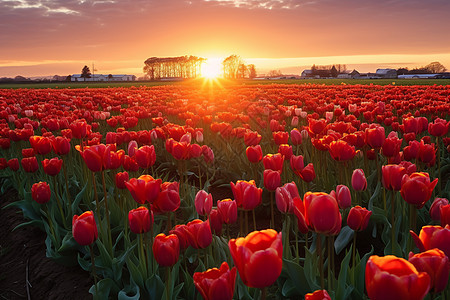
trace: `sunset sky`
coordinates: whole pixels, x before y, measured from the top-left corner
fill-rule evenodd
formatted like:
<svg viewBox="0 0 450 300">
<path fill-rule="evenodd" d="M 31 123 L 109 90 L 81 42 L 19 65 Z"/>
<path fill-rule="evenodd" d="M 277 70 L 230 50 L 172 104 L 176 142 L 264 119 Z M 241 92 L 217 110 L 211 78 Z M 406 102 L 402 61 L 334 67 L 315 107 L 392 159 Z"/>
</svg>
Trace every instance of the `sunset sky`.
<svg viewBox="0 0 450 300">
<path fill-rule="evenodd" d="M 314 64 L 346 64 L 348 68 L 355 68 L 362 72 L 374 71 L 379 67 L 419 67 L 437 60 L 450 69 L 450 0 L 249 0 L 143 0 L 131 1 L 109 0 L 96 1 L 86 0 L 0 0 L 0 77 L 55 75 L 64 75 L 80 73 L 83 66 L 95 64 L 96 73 L 111 74 L 131 74 L 142 76 L 144 61 L 153 56 L 159 57 L 189 55 L 224 58 L 232 54 L 240 55 L 246 63 L 254 63 L 259 74 L 273 69 L 280 69 L 286 74 L 297 74 Z"/>
</svg>

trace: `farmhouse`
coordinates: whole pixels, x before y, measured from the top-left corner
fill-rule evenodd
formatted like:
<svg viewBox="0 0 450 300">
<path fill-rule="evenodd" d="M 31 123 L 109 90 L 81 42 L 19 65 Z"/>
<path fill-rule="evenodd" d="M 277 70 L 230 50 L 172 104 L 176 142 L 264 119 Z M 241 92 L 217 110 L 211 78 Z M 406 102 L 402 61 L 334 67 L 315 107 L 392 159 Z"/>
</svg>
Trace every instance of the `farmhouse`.
<svg viewBox="0 0 450 300">
<path fill-rule="evenodd" d="M 91 81 L 110 82 L 131 81 L 135 81 L 137 76 L 133 75 L 116 75 L 108 74 L 110 75 L 98 74 L 90 75 L 90 77 L 89 78 L 85 78 L 80 75 L 82 74 L 74 74 L 70 76 L 70 81 L 78 82 Z"/>
<path fill-rule="evenodd" d="M 379 78 L 392 79 L 397 78 L 397 71 L 395 69 L 391 69 L 387 68 L 389 69 L 377 69 L 375 74 L 379 76 Z"/>
</svg>

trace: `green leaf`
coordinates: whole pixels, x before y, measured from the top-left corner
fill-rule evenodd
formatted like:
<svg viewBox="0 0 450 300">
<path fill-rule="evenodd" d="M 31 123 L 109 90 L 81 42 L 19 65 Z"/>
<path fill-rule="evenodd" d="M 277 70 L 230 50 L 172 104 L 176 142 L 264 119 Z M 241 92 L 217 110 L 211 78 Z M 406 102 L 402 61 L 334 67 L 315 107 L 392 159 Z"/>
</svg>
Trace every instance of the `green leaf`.
<svg viewBox="0 0 450 300">
<path fill-rule="evenodd" d="M 71 208 L 73 213 L 75 213 L 79 211 L 79 205 L 85 194 L 88 184 L 88 182 L 87 181 L 81 191 L 77 194 L 73 202 L 72 203 Z"/>
<path fill-rule="evenodd" d="M 336 292 L 336 299 L 348 299 L 348 298 L 351 293 L 354 287 L 348 284 L 347 285 L 348 279 L 348 272 L 349 264 L 351 257 L 352 250 L 353 244 L 341 263 L 341 266 L 338 278 L 338 286 Z"/>
<path fill-rule="evenodd" d="M 118 290 L 117 286 L 111 278 L 107 278 L 103 279 L 97 283 L 97 289 L 96 289 L 94 284 L 89 290 L 89 294 L 90 292 L 94 297 L 94 299 L 108 299 L 110 295 L 110 293 Z"/>
<path fill-rule="evenodd" d="M 162 299 L 163 293 L 165 289 L 165 285 L 159 276 L 155 273 L 150 278 L 146 280 L 145 285 L 150 295 L 150 299 Z"/>
<path fill-rule="evenodd" d="M 16 230 L 21 228 L 25 226 L 35 226 L 41 229 L 41 230 L 45 230 L 44 229 L 43 221 L 40 219 L 38 220 L 33 220 L 26 222 L 24 222 L 20 224 L 13 228 L 13 233 Z"/>
<path fill-rule="evenodd" d="M 134 282 L 136 282 L 137 285 L 140 286 L 144 287 L 144 277 L 137 265 L 134 264 L 131 259 L 128 259 L 127 262 L 127 266 L 131 277 Z"/>
<path fill-rule="evenodd" d="M 336 253 L 336 254 L 340 254 L 340 253 L 352 240 L 354 235 L 354 231 L 348 226 L 344 226 L 341 230 L 335 241 L 334 246 Z"/>
<path fill-rule="evenodd" d="M 363 299 L 364 297 L 365 281 L 365 272 L 366 264 L 369 258 L 373 253 L 374 249 L 372 245 L 371 250 L 371 251 L 365 254 L 362 259 L 358 262 L 359 258 L 359 255 L 357 255 L 356 264 L 356 266 L 354 270 L 355 274 L 355 286 L 354 291 L 357 295 L 356 299 Z"/>
<path fill-rule="evenodd" d="M 373 211 L 373 205 L 374 201 L 379 195 L 381 191 L 381 183 L 380 180 L 377 184 L 376 188 L 374 192 L 369 201 L 368 208 L 368 210 Z"/>
<path fill-rule="evenodd" d="M 139 300 L 140 298 L 140 290 L 138 285 L 134 284 L 132 285 L 128 285 L 118 293 L 118 300 Z"/>
<path fill-rule="evenodd" d="M 309 292 L 311 291 L 311 287 L 308 285 L 308 281 L 305 273 L 305 269 L 297 263 L 295 261 L 283 259 L 283 267 L 289 276 L 288 279 L 290 279 L 294 285 L 299 295 L 304 295 Z"/>
</svg>

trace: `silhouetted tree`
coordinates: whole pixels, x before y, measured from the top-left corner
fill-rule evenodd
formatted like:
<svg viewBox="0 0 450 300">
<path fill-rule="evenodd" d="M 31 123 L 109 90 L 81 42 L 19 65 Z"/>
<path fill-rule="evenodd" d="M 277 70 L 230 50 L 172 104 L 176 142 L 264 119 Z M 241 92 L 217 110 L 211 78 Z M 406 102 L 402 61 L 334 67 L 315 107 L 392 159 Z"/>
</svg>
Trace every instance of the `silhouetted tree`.
<svg viewBox="0 0 450 300">
<path fill-rule="evenodd" d="M 85 65 L 82 69 L 81 73 L 81 77 L 85 79 L 83 80 L 86 81 L 86 78 L 91 78 L 91 72 L 88 66 Z"/>
<path fill-rule="evenodd" d="M 446 71 L 446 68 L 439 62 L 432 62 L 424 67 L 424 69 L 426 69 L 431 73 L 441 73 Z"/>
<path fill-rule="evenodd" d="M 239 63 L 238 69 L 237 78 L 244 78 L 246 76 L 247 70 L 247 66 L 245 64 L 241 63 L 240 65 Z"/>
<path fill-rule="evenodd" d="M 251 80 L 252 79 L 256 77 L 257 75 L 256 71 L 255 66 L 254 64 L 250 64 L 247 66 L 248 76 Z"/>
<path fill-rule="evenodd" d="M 222 64 L 223 66 L 224 78 L 228 78 L 233 79 L 237 78 L 239 67 L 243 63 L 240 57 L 241 56 L 235 55 L 233 54 L 223 60 Z"/>
<path fill-rule="evenodd" d="M 271 77 L 277 77 L 282 75 L 282 74 L 281 70 L 271 70 L 268 72 L 268 76 Z"/>
</svg>

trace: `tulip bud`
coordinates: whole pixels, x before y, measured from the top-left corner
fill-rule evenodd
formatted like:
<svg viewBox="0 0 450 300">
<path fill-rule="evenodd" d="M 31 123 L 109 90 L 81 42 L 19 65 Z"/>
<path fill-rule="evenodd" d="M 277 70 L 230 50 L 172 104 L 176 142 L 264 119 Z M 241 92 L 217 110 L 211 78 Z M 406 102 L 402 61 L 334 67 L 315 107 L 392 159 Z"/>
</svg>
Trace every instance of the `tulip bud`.
<svg viewBox="0 0 450 300">
<path fill-rule="evenodd" d="M 47 203 L 50 199 L 51 195 L 51 191 L 49 185 L 45 182 L 39 182 L 33 184 L 31 189 L 32 199 L 38 203 L 43 204 Z"/>
<path fill-rule="evenodd" d="M 369 219 L 372 214 L 372 211 L 369 211 L 365 208 L 360 207 L 362 206 L 356 206 L 351 208 L 349 214 L 347 218 L 347 224 L 352 230 L 357 231 L 363 231 L 368 225 Z"/>
<path fill-rule="evenodd" d="M 198 214 L 202 216 L 205 216 L 210 214 L 212 208 L 213 200 L 212 195 L 203 190 L 199 190 L 196 195 L 195 198 L 195 207 Z"/>
<path fill-rule="evenodd" d="M 367 187 L 367 181 L 363 170 L 361 169 L 355 169 L 353 172 L 351 179 L 351 183 L 354 190 L 357 191 L 364 191 Z"/>
<path fill-rule="evenodd" d="M 180 249 L 180 243 L 178 238 L 176 234 L 171 234 L 167 236 L 163 233 L 159 233 L 154 239 L 152 248 L 154 257 L 158 264 L 163 267 L 168 266 L 172 266 L 178 261 Z"/>
<path fill-rule="evenodd" d="M 145 233 L 149 231 L 152 225 L 154 220 L 152 211 L 143 206 L 139 207 L 139 208 L 131 210 L 128 215 L 129 225 L 131 231 L 137 234 Z"/>
<path fill-rule="evenodd" d="M 336 188 L 336 198 L 340 208 L 343 209 L 345 209 L 351 206 L 351 195 L 350 191 L 348 187 L 344 185 L 338 185 Z"/>
<path fill-rule="evenodd" d="M 83 246 L 92 244 L 96 240 L 98 236 L 98 232 L 93 213 L 92 211 L 87 211 L 79 216 L 75 214 L 72 221 L 72 234 L 77 243 Z"/>
<path fill-rule="evenodd" d="M 448 199 L 444 198 L 436 198 L 433 202 L 430 208 L 430 210 L 429 212 L 432 219 L 438 221 L 440 220 L 440 210 L 441 206 L 448 205 L 449 203 Z"/>
</svg>

